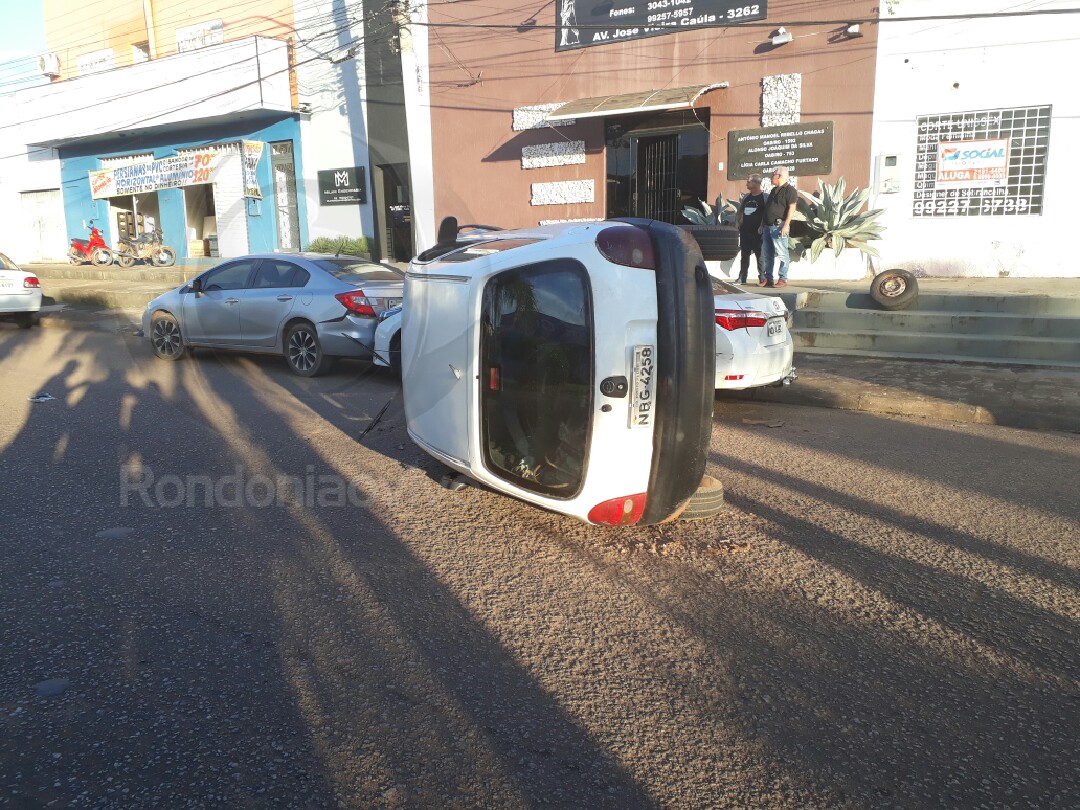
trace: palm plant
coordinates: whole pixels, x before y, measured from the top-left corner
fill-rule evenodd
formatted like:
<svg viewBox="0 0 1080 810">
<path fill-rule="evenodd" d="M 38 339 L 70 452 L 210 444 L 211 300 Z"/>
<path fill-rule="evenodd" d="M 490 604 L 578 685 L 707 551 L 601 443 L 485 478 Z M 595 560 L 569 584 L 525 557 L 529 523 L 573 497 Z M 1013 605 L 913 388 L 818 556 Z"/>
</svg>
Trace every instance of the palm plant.
<svg viewBox="0 0 1080 810">
<path fill-rule="evenodd" d="M 870 196 L 870 188 L 860 190 L 856 187 L 846 196 L 846 181 L 841 177 L 834 186 L 818 180 L 818 194 L 814 197 L 801 192 L 793 219 L 806 224 L 795 230 L 803 232 L 791 239 L 791 251 L 796 257 L 802 255 L 809 246 L 810 262 L 816 261 L 821 252 L 829 247 L 837 258 L 846 247 L 855 248 L 870 256 L 879 257 L 878 251 L 867 243 L 880 239 L 884 227 L 877 222 L 884 209 L 877 209 L 860 212 Z"/>
<path fill-rule="evenodd" d="M 690 224 L 702 226 L 709 225 L 736 224 L 737 206 L 731 201 L 719 196 L 717 200 L 717 205 L 715 209 L 703 201 L 699 203 L 701 210 L 689 205 L 682 208 L 681 214 Z"/>
</svg>

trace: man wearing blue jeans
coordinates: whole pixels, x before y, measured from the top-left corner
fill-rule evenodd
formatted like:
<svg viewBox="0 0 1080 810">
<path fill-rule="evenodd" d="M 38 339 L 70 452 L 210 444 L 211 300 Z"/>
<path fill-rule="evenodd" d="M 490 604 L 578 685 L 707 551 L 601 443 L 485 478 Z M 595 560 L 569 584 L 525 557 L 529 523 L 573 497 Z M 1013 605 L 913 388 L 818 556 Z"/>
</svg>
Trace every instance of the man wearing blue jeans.
<svg viewBox="0 0 1080 810">
<path fill-rule="evenodd" d="M 789 184 L 789 170 L 785 167 L 777 167 L 772 174 L 773 187 L 768 196 L 765 206 L 764 218 L 759 230 L 762 236 L 761 256 L 763 281 L 759 281 L 759 286 L 770 287 L 786 287 L 790 260 L 788 246 L 791 219 L 796 208 L 798 193 L 794 186 Z M 778 277 L 775 283 L 773 274 L 774 262 L 779 259 Z"/>
</svg>

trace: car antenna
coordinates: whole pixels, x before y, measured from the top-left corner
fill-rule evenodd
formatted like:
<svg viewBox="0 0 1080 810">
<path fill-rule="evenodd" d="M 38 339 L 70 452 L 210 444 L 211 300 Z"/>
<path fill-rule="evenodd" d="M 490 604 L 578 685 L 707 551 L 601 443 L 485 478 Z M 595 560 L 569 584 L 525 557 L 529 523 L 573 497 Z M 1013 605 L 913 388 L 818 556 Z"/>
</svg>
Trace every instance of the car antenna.
<svg viewBox="0 0 1080 810">
<path fill-rule="evenodd" d="M 346 238 L 343 236 L 339 241 L 337 248 L 337 253 L 336 251 L 335 257 L 340 257 L 341 254 L 346 242 Z"/>
</svg>

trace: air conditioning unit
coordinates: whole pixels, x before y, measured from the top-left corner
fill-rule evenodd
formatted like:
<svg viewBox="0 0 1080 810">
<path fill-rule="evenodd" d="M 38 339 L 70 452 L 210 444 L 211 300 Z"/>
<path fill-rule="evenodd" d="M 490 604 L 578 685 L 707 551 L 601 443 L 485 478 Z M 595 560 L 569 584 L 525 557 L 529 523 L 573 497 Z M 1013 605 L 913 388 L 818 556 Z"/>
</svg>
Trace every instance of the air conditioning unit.
<svg viewBox="0 0 1080 810">
<path fill-rule="evenodd" d="M 60 62 L 57 53 L 44 53 L 39 58 L 39 67 L 40 73 L 44 76 L 57 79 L 60 75 Z"/>
</svg>

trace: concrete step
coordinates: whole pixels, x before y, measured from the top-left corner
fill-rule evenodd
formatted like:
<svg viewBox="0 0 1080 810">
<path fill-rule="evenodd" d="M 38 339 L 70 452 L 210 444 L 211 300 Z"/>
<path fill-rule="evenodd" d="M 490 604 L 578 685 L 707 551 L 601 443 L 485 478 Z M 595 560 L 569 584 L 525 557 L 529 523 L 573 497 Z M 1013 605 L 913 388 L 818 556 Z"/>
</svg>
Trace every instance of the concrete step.
<svg viewBox="0 0 1080 810">
<path fill-rule="evenodd" d="M 963 334 L 944 334 L 928 332 L 849 330 L 830 328 L 794 329 L 792 333 L 796 351 L 818 351 L 823 353 L 858 354 L 866 352 L 868 356 L 888 356 L 966 360 L 976 362 L 1017 363 L 1044 365 L 1080 366 L 1080 341 L 1070 338 Z"/>
<path fill-rule="evenodd" d="M 910 332 L 955 335 L 1015 336 L 1080 340 L 1080 317 L 1058 317 L 962 311 L 946 312 L 927 312 L 916 310 L 890 312 L 879 310 L 850 309 L 846 310 L 801 309 L 795 311 L 793 329 L 797 330 L 808 329 L 854 331 Z"/>
<path fill-rule="evenodd" d="M 84 307 L 140 311 L 145 308 L 148 302 L 159 295 L 174 288 L 180 284 L 156 282 L 133 282 L 121 285 L 105 285 L 95 279 L 42 279 L 42 289 L 45 303 L 61 303 Z"/>
<path fill-rule="evenodd" d="M 158 283 L 176 287 L 193 277 L 206 268 L 190 267 L 153 268 L 137 266 L 127 270 L 116 266 L 98 268 L 91 265 L 54 265 L 28 265 L 26 269 L 34 273 L 41 279 L 93 280 L 123 283 Z"/>
<path fill-rule="evenodd" d="M 1039 316 L 1080 318 L 1080 298 L 1074 296 L 1026 295 L 995 295 L 948 293 L 920 293 L 917 302 L 907 311 L 928 312 L 979 312 Z M 882 311 L 868 293 L 818 290 L 780 294 L 789 307 L 828 310 L 859 310 Z"/>
</svg>

